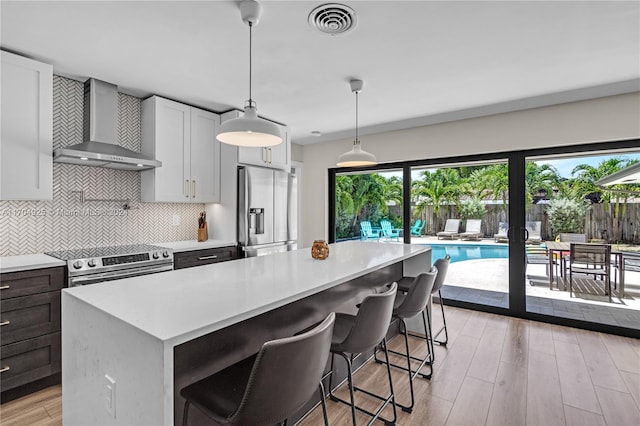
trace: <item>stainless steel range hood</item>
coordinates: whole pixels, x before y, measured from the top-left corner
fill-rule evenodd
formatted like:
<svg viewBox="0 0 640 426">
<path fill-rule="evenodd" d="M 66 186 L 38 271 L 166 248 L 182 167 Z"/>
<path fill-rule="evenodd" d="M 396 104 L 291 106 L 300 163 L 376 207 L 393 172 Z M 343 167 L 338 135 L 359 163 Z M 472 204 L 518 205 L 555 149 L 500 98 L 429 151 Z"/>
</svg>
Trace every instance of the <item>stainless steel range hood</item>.
<svg viewBox="0 0 640 426">
<path fill-rule="evenodd" d="M 54 162 L 128 170 L 143 170 L 161 166 L 161 162 L 118 145 L 118 93 L 115 85 L 94 79 L 90 79 L 85 82 L 84 91 L 84 142 L 67 147 L 54 150 Z"/>
</svg>

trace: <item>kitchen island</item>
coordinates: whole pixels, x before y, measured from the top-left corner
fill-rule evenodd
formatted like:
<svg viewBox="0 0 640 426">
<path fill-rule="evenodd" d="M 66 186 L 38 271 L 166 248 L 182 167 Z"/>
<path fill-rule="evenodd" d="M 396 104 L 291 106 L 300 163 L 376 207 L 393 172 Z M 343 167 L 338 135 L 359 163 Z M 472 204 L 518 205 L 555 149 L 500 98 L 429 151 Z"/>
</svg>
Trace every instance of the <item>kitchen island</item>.
<svg viewBox="0 0 640 426">
<path fill-rule="evenodd" d="M 307 249 L 108 282 L 63 290 L 62 300 L 63 418 L 64 425 L 123 424 L 179 424 L 181 413 L 178 392 L 182 386 L 221 369 L 258 351 L 264 341 L 292 334 L 312 325 L 332 311 L 349 311 L 368 294 L 403 275 L 413 276 L 428 269 L 431 263 L 431 250 L 426 246 L 354 241 L 330 245 L 331 254 L 327 260 L 314 260 Z"/>
</svg>

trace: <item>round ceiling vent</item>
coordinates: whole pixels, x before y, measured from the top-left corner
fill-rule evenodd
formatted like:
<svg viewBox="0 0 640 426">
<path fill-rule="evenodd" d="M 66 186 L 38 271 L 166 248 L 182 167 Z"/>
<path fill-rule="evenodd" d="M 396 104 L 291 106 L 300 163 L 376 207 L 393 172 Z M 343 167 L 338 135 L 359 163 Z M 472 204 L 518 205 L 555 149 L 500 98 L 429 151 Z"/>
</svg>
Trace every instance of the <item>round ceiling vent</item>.
<svg viewBox="0 0 640 426">
<path fill-rule="evenodd" d="M 308 21 L 311 26 L 326 34 L 335 35 L 347 32 L 356 26 L 357 21 L 355 11 L 351 8 L 345 5 L 336 3 L 329 3 L 317 7 L 308 15 Z"/>
</svg>

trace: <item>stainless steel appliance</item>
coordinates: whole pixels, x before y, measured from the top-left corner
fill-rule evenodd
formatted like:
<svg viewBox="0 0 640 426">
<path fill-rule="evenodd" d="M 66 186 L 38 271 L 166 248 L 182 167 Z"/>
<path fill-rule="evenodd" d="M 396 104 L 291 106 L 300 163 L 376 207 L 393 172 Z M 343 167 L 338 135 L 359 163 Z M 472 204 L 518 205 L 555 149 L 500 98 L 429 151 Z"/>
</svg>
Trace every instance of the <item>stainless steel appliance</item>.
<svg viewBox="0 0 640 426">
<path fill-rule="evenodd" d="M 124 148 L 118 144 L 118 97 L 117 86 L 112 84 L 94 79 L 90 79 L 85 82 L 84 103 L 84 142 L 55 150 L 53 161 L 57 162 L 135 171 L 153 168 L 161 166 L 161 162 L 134 151 Z"/>
<path fill-rule="evenodd" d="M 173 270 L 173 250 L 151 245 L 124 245 L 122 246 L 101 247 L 64 251 L 48 252 L 47 255 L 66 261 L 68 268 L 68 286 L 72 287 L 137 276 Z"/>
<path fill-rule="evenodd" d="M 295 250 L 297 246 L 297 180 L 296 175 L 281 171 L 257 167 L 248 167 L 244 166 L 238 168 L 238 239 L 240 247 L 246 257 L 251 257 L 285 251 Z"/>
</svg>

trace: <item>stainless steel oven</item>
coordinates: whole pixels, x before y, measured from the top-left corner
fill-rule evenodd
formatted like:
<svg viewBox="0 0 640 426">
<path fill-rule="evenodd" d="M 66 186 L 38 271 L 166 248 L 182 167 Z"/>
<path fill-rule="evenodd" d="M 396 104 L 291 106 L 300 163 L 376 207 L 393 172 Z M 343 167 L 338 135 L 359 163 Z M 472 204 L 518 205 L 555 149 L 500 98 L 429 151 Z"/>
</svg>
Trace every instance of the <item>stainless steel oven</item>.
<svg viewBox="0 0 640 426">
<path fill-rule="evenodd" d="M 68 274 L 68 286 L 72 287 L 137 276 L 173 270 L 173 253 L 171 249 L 149 245 L 126 245 L 122 246 L 101 247 L 66 251 L 49 252 L 45 254 L 58 258 L 67 262 Z"/>
</svg>

